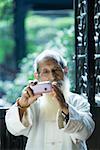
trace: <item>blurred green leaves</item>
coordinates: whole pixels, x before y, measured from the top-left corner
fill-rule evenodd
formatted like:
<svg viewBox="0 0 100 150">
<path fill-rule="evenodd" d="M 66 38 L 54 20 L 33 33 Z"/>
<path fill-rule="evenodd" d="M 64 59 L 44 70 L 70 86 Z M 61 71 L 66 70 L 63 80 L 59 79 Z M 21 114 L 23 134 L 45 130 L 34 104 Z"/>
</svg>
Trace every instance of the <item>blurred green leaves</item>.
<svg viewBox="0 0 100 150">
<path fill-rule="evenodd" d="M 72 15 L 61 17 L 53 17 L 33 15 L 34 14 L 29 13 L 26 18 L 25 22 L 26 36 L 27 56 L 21 60 L 19 65 L 20 69 L 20 73 L 17 73 L 16 78 L 12 82 L 10 81 L 0 82 L 0 88 L 7 94 L 2 98 L 4 99 L 11 103 L 14 103 L 18 96 L 21 96 L 21 92 L 25 85 L 27 85 L 29 81 L 34 79 L 33 73 L 34 71 L 33 64 L 34 60 L 39 53 L 45 49 L 54 49 L 61 53 L 66 60 L 67 60 L 69 68 L 69 75 L 68 73 L 71 83 L 71 88 L 73 91 L 74 87 L 74 80 L 75 76 L 74 69 L 74 62 L 73 58 L 74 54 L 74 19 Z M 6 52 L 12 53 L 13 51 L 14 42 L 12 36 L 12 32 L 11 24 L 6 29 L 4 25 L 2 29 L 3 30 L 4 30 L 3 34 L 7 29 L 7 32 L 5 32 L 9 35 L 4 34 L 4 36 L 0 42 L 0 55 L 2 58 L 1 60 L 3 61 Z M 2 38 L 2 35 L 0 31 L 0 35 Z M 5 89 L 5 87 L 6 83 L 7 85 Z"/>
<path fill-rule="evenodd" d="M 12 22 L 13 24 L 13 15 L 12 10 L 13 12 L 13 7 L 12 7 L 13 5 L 12 0 L 0 0 L 0 63 L 4 63 L 7 55 L 11 55 L 13 51 L 14 44 L 13 33 Z"/>
</svg>

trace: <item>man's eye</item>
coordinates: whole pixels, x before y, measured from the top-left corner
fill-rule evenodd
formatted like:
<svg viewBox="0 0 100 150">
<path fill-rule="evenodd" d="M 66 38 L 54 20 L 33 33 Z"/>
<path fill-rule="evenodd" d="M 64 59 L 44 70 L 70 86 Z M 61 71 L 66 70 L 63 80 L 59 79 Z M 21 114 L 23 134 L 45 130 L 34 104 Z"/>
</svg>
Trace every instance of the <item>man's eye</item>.
<svg viewBox="0 0 100 150">
<path fill-rule="evenodd" d="M 48 73 L 47 69 L 46 71 L 43 71 L 43 74 L 47 74 Z"/>
</svg>

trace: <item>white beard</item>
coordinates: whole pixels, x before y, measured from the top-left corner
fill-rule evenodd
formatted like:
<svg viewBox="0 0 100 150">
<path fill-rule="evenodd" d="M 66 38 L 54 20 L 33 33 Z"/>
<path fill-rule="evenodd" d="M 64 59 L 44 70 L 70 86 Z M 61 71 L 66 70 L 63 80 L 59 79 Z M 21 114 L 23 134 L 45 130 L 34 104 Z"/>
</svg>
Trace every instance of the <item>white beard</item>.
<svg viewBox="0 0 100 150">
<path fill-rule="evenodd" d="M 55 97 L 50 93 L 46 94 L 42 94 L 44 95 L 40 98 L 40 102 L 41 108 L 40 106 L 41 110 L 40 111 L 43 115 L 45 120 L 56 120 L 56 115 L 59 108 L 59 106 Z M 60 88 L 62 92 L 63 93 L 66 100 L 67 100 L 68 95 L 69 91 L 69 82 L 67 78 L 65 76 L 64 81 L 61 81 L 62 84 Z"/>
</svg>

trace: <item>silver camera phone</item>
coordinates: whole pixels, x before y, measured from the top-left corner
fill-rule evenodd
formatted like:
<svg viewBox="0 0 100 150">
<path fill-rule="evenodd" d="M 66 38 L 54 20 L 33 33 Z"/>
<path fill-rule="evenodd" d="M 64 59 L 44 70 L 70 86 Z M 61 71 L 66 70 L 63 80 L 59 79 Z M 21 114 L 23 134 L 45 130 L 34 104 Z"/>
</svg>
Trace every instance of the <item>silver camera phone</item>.
<svg viewBox="0 0 100 150">
<path fill-rule="evenodd" d="M 44 82 L 40 82 L 33 86 L 30 86 L 30 87 L 33 91 L 34 95 L 36 95 L 44 93 L 48 93 L 52 91 L 52 85 L 50 81 L 46 81 Z"/>
</svg>

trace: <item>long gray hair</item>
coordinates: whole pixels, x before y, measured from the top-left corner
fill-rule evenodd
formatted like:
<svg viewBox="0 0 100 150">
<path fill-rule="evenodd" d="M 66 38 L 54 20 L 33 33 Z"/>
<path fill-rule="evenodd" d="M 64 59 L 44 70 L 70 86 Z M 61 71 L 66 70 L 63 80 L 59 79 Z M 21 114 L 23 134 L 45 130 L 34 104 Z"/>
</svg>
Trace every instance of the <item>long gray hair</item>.
<svg viewBox="0 0 100 150">
<path fill-rule="evenodd" d="M 67 65 L 67 61 L 57 52 L 53 50 L 44 50 L 43 52 L 38 55 L 34 62 L 34 71 L 37 72 L 38 72 L 38 66 L 41 60 L 42 61 L 44 59 L 51 58 L 57 61 L 58 63 L 58 65 L 59 63 L 63 70 Z"/>
</svg>

